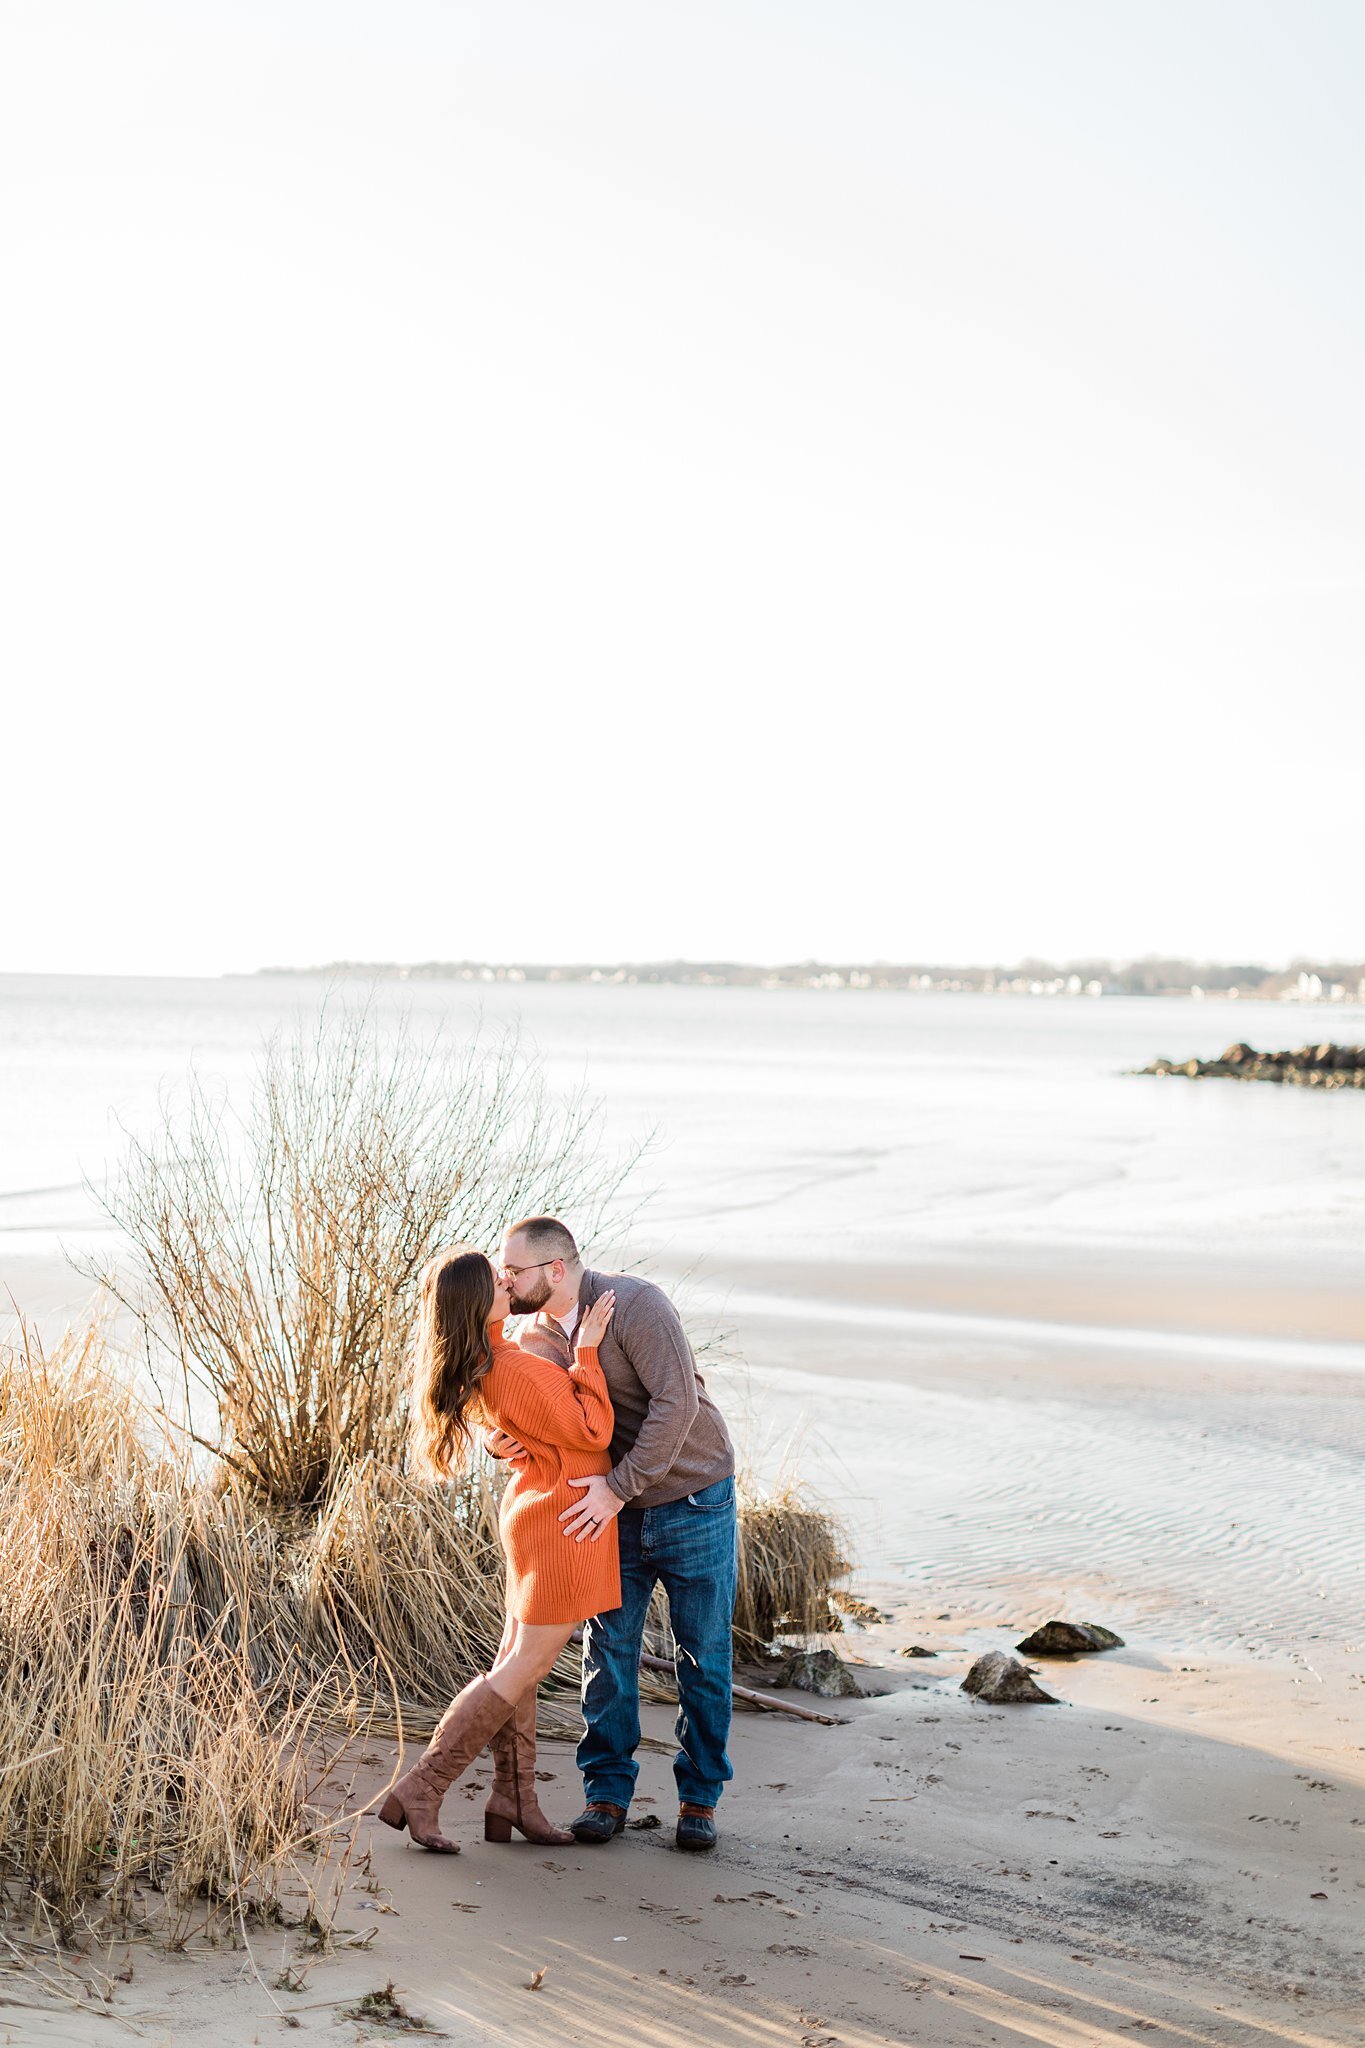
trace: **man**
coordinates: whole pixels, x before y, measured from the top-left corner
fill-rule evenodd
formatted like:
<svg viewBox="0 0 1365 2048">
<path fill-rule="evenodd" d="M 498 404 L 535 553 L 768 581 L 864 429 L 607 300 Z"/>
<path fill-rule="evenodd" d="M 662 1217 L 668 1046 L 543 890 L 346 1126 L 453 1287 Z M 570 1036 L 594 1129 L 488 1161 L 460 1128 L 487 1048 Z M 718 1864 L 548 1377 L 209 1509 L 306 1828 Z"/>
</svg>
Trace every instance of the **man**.
<svg viewBox="0 0 1365 2048">
<path fill-rule="evenodd" d="M 583 1705 L 586 1727 L 576 1758 L 585 1780 L 586 1808 L 571 1830 L 582 1844 L 605 1843 L 623 1829 L 638 1773 L 634 1754 L 640 1739 L 638 1673 L 646 1614 L 656 1582 L 665 1587 L 676 1646 L 679 1750 L 674 1767 L 680 1802 L 676 1838 L 679 1848 L 705 1851 L 716 1844 L 715 1807 L 732 1772 L 726 1751 L 731 1714 L 731 1626 L 737 1579 L 737 1531 L 733 1448 L 724 1420 L 705 1388 L 676 1310 L 659 1287 L 630 1275 L 604 1275 L 585 1269 L 570 1231 L 557 1219 L 534 1216 L 510 1228 L 500 1254 L 513 1314 L 537 1316 L 519 1335 L 522 1346 L 568 1367 L 579 1317 L 602 1292 L 615 1293 L 615 1313 L 598 1352 L 615 1412 L 611 1472 L 574 1481 L 584 1498 L 560 1517 L 565 1541 L 597 1541 L 615 1518 L 619 1535 L 622 1605 L 584 1624 Z M 487 1443 L 497 1457 L 516 1457 L 521 1446 L 496 1432 Z"/>
</svg>

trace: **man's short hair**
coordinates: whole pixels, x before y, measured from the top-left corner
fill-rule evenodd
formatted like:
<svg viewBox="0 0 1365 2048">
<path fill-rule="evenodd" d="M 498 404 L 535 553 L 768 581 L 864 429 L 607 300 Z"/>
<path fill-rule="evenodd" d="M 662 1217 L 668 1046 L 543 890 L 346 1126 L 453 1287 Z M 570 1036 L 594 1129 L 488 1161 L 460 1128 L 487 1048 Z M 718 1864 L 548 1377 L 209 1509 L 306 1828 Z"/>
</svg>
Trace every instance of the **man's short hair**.
<svg viewBox="0 0 1365 2048">
<path fill-rule="evenodd" d="M 562 1222 L 550 1216 L 537 1216 L 524 1219 L 511 1227 L 507 1234 L 508 1238 L 519 1235 L 524 1238 L 530 1250 L 545 1261 L 559 1259 L 569 1266 L 579 1261 L 578 1247 L 570 1231 Z"/>
</svg>

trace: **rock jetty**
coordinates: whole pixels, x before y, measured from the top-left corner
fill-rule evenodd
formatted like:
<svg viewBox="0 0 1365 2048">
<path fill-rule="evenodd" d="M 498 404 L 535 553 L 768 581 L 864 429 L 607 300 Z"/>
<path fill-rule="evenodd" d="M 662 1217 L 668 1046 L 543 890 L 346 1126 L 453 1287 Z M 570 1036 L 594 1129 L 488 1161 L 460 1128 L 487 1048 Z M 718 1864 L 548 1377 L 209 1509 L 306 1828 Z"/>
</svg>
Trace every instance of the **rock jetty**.
<svg viewBox="0 0 1365 2048">
<path fill-rule="evenodd" d="M 1228 1047 L 1214 1060 L 1191 1059 L 1183 1062 L 1160 1059 L 1135 1073 L 1151 1076 L 1219 1077 L 1330 1089 L 1365 1088 L 1365 1047 L 1325 1043 L 1287 1051 L 1261 1052 L 1240 1041 Z"/>
</svg>

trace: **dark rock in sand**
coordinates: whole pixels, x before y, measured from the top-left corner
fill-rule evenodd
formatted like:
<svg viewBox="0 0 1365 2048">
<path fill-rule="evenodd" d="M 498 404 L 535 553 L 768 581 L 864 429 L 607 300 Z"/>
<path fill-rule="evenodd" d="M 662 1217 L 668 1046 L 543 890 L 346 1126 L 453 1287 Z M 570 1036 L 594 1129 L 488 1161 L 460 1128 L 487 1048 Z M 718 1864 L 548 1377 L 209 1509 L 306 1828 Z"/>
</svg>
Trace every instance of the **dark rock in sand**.
<svg viewBox="0 0 1365 2048">
<path fill-rule="evenodd" d="M 962 1683 L 961 1689 L 990 1703 L 1023 1703 L 1058 1704 L 1056 1698 L 1042 1690 L 1019 1659 L 998 1650 L 983 1654 L 974 1662 Z"/>
<path fill-rule="evenodd" d="M 932 1658 L 938 1656 L 937 1652 L 925 1646 L 916 1644 L 902 1647 L 898 1652 L 903 1658 Z"/>
<path fill-rule="evenodd" d="M 795 1652 L 784 1664 L 780 1673 L 769 1680 L 769 1684 L 791 1687 L 813 1693 L 825 1698 L 863 1697 L 862 1690 L 845 1664 L 829 1649 Z"/>
<path fill-rule="evenodd" d="M 1016 1645 L 1018 1651 L 1025 1655 L 1052 1656 L 1070 1656 L 1094 1652 L 1123 1646 L 1123 1639 L 1099 1624 L 1081 1624 L 1053 1618 Z"/>
</svg>

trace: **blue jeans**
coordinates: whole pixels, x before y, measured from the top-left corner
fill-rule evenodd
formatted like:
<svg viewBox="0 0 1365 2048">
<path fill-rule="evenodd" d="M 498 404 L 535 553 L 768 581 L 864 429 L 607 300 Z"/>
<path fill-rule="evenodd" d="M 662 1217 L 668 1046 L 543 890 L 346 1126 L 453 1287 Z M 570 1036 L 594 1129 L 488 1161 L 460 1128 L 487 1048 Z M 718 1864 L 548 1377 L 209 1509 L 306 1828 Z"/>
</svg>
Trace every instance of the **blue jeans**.
<svg viewBox="0 0 1365 2048">
<path fill-rule="evenodd" d="M 655 1583 L 661 1582 L 667 1595 L 675 1644 L 679 1707 L 675 1728 L 680 1747 L 673 1766 L 680 1800 L 713 1807 L 733 1774 L 726 1750 L 732 1707 L 732 1618 L 737 1585 L 737 1518 L 733 1477 L 728 1477 L 697 1493 L 648 1510 L 625 1507 L 617 1517 L 623 1604 L 586 1622 L 583 1645 L 583 1705 L 586 1727 L 576 1755 L 588 1799 L 629 1806 L 639 1770 L 633 1755 L 640 1740 L 639 1667 L 644 1623 Z"/>
</svg>

